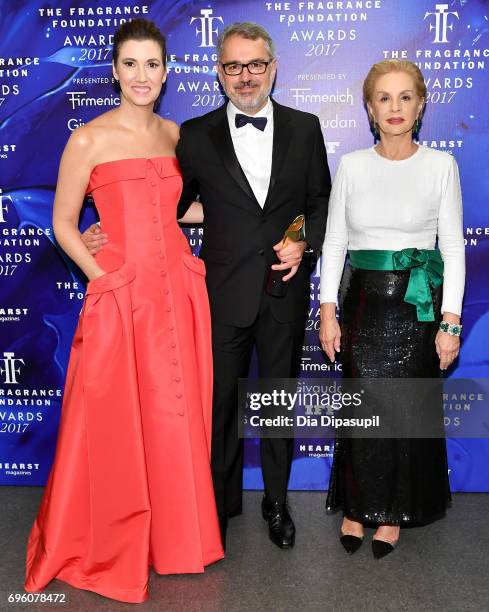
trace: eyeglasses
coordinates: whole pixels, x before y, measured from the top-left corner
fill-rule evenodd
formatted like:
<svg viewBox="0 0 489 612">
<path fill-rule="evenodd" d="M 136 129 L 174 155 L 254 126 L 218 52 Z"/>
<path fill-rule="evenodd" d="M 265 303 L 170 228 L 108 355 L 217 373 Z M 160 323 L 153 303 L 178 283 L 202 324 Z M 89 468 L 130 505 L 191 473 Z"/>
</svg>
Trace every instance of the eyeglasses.
<svg viewBox="0 0 489 612">
<path fill-rule="evenodd" d="M 260 60 L 253 61 L 246 64 L 243 64 L 234 62 L 223 64 L 221 64 L 224 71 L 226 75 L 232 76 L 236 76 L 242 73 L 244 68 L 246 68 L 250 74 L 262 74 L 266 72 L 268 65 L 272 63 L 273 59 L 268 61 Z"/>
</svg>

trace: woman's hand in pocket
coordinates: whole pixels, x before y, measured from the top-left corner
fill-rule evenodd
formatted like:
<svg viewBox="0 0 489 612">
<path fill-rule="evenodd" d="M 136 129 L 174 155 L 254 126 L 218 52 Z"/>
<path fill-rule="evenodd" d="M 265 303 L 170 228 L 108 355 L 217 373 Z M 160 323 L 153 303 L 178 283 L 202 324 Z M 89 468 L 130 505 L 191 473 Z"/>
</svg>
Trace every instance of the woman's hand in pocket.
<svg viewBox="0 0 489 612">
<path fill-rule="evenodd" d="M 94 270 L 93 274 L 89 274 L 91 275 L 88 277 L 89 282 L 93 281 L 102 276 L 106 274 L 106 271 L 99 267 L 97 268 L 99 269 Z"/>
</svg>

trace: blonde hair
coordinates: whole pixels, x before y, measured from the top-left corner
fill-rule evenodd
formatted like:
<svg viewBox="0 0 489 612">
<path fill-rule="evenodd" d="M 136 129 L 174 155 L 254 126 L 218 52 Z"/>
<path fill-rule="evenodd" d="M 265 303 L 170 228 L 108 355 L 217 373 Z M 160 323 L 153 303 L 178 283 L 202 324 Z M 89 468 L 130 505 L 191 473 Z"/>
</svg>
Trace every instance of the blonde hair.
<svg viewBox="0 0 489 612">
<path fill-rule="evenodd" d="M 406 60 L 389 59 L 377 63 L 372 66 L 369 71 L 363 85 L 363 98 L 365 104 L 371 103 L 374 91 L 375 84 L 379 77 L 394 72 L 405 72 L 413 78 L 415 91 L 420 98 L 426 99 L 426 87 L 423 76 L 417 65 L 410 61 Z"/>
</svg>

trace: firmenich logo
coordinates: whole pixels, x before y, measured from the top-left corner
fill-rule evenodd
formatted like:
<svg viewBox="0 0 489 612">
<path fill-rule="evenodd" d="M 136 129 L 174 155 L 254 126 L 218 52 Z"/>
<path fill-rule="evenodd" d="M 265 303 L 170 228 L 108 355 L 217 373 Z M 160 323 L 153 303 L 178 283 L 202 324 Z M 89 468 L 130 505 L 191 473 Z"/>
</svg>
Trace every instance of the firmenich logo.
<svg viewBox="0 0 489 612">
<path fill-rule="evenodd" d="M 99 97 L 98 98 L 92 97 L 85 97 L 86 91 L 72 91 L 66 93 L 69 97 L 69 101 L 73 110 L 79 107 L 108 106 L 118 106 L 120 103 L 120 98 L 116 96 L 111 95 L 103 98 Z"/>
</svg>

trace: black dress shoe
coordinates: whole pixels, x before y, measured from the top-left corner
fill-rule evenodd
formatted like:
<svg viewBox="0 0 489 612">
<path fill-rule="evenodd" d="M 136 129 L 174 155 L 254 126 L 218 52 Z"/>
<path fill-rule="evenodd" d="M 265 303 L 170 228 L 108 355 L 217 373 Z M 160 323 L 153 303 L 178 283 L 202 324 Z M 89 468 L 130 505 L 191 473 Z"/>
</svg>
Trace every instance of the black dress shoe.
<svg viewBox="0 0 489 612">
<path fill-rule="evenodd" d="M 226 537 L 228 522 L 228 517 L 219 517 L 219 524 L 220 530 L 223 549 L 225 552 L 226 548 Z"/>
<path fill-rule="evenodd" d="M 348 553 L 351 554 L 355 553 L 360 547 L 363 541 L 363 537 L 357 536 L 350 534 L 345 534 L 341 531 L 340 541 L 343 546 Z"/>
<path fill-rule="evenodd" d="M 295 527 L 289 513 L 286 505 L 276 501 L 269 501 L 265 496 L 262 501 L 262 513 L 264 520 L 268 521 L 270 539 L 274 544 L 283 549 L 293 548 L 295 541 Z"/>
<path fill-rule="evenodd" d="M 393 552 L 396 545 L 397 545 L 398 541 L 393 542 L 389 542 L 382 540 L 376 539 L 372 539 L 372 549 L 373 555 L 375 559 L 380 559 Z"/>
</svg>

